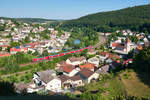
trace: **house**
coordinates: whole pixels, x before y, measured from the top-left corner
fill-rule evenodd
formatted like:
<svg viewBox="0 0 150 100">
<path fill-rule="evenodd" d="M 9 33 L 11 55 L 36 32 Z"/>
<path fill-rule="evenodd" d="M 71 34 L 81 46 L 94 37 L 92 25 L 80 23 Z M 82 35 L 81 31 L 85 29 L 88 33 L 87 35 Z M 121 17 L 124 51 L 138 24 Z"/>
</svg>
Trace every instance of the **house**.
<svg viewBox="0 0 150 100">
<path fill-rule="evenodd" d="M 84 84 L 82 80 L 79 75 L 76 75 L 72 77 L 69 77 L 65 75 L 61 75 L 59 78 L 61 79 L 62 83 L 62 85 L 65 89 L 68 88 L 74 87 L 83 86 Z"/>
<path fill-rule="evenodd" d="M 72 77 L 73 76 L 81 70 L 79 68 L 75 68 L 75 66 L 71 65 L 67 65 L 62 68 L 63 74 L 69 77 Z"/>
<path fill-rule="evenodd" d="M 114 69 L 120 65 L 120 61 L 114 61 L 110 64 L 109 64 L 112 69 Z"/>
<path fill-rule="evenodd" d="M 15 90 L 17 93 L 23 93 L 25 90 L 26 92 L 26 90 L 28 86 L 27 84 L 23 83 L 16 83 L 14 84 Z"/>
<path fill-rule="evenodd" d="M 94 73 L 94 72 L 88 69 L 85 68 L 83 69 L 76 74 L 77 75 L 79 75 L 85 84 L 86 84 L 90 83 L 92 79 L 96 79 L 97 77 Z"/>
<path fill-rule="evenodd" d="M 108 63 L 112 63 L 112 59 L 109 58 L 105 60 L 107 64 Z"/>
<path fill-rule="evenodd" d="M 10 46 L 8 45 L 3 45 L 1 46 L 3 51 L 4 51 Z"/>
<path fill-rule="evenodd" d="M 96 51 L 94 49 L 90 49 L 87 54 L 92 55 L 96 54 Z"/>
<path fill-rule="evenodd" d="M 45 90 L 45 86 L 44 85 L 40 86 L 39 86 L 33 83 L 35 82 L 31 81 L 30 83 L 22 83 L 24 82 L 20 83 L 16 83 L 14 84 L 15 90 L 16 92 L 21 94 L 21 93 L 25 92 L 30 93 L 38 92 L 42 90 Z"/>
<path fill-rule="evenodd" d="M 113 33 L 107 32 L 106 31 L 105 36 L 108 36 L 112 34 Z"/>
<path fill-rule="evenodd" d="M 98 56 L 101 62 L 103 62 L 107 59 L 109 55 L 108 56 L 107 52 L 101 52 L 99 56 Z"/>
<path fill-rule="evenodd" d="M 35 84 L 29 84 L 26 89 L 27 93 L 31 93 L 38 92 L 44 90 L 45 90 L 45 86 L 43 85 L 39 86 Z"/>
<path fill-rule="evenodd" d="M 83 56 L 81 57 L 75 58 L 77 57 L 72 57 L 66 60 L 66 63 L 76 66 L 74 65 L 78 65 L 86 63 L 86 58 Z"/>
<path fill-rule="evenodd" d="M 64 87 L 66 89 L 72 87 L 71 83 L 72 85 L 72 82 L 69 78 L 69 77 L 65 75 L 61 75 L 61 76 L 58 77 L 60 78 L 62 87 Z"/>
<path fill-rule="evenodd" d="M 19 40 L 19 35 L 14 35 L 12 38 L 14 42 L 18 42 Z"/>
<path fill-rule="evenodd" d="M 99 66 L 100 60 L 98 57 L 94 57 L 87 60 L 89 61 L 86 62 L 93 64 L 97 67 Z"/>
<path fill-rule="evenodd" d="M 3 24 L 5 23 L 5 20 L 1 19 L 0 18 L 0 23 Z"/>
<path fill-rule="evenodd" d="M 150 42 L 145 42 L 144 45 L 146 47 L 150 46 Z"/>
<path fill-rule="evenodd" d="M 110 69 L 110 66 L 109 65 L 105 65 L 100 68 L 101 73 L 105 74 L 109 73 Z"/>
<path fill-rule="evenodd" d="M 72 80 L 72 86 L 74 87 L 83 86 L 84 84 L 80 76 L 78 75 L 74 75 L 76 76 L 70 77 L 70 80 Z"/>
<path fill-rule="evenodd" d="M 16 54 L 18 52 L 22 52 L 27 53 L 28 49 L 26 47 L 22 46 L 18 46 L 10 48 L 10 53 L 12 54 Z"/>
<path fill-rule="evenodd" d="M 11 54 L 7 52 L 0 52 L 0 57 L 4 57 L 12 55 Z"/>
<path fill-rule="evenodd" d="M 56 76 L 56 72 L 53 70 L 45 70 L 47 71 L 37 72 L 35 73 L 33 79 L 38 86 L 40 86 L 44 85 L 46 90 L 49 90 L 55 92 L 60 92 L 61 90 L 61 80 Z"/>
<path fill-rule="evenodd" d="M 121 58 L 121 57 L 116 54 L 114 54 L 107 52 L 101 52 L 99 57 L 102 62 L 106 61 L 104 62 L 109 63 L 110 63 L 114 60 L 117 60 Z"/>
<path fill-rule="evenodd" d="M 85 69 L 85 68 L 90 70 L 94 72 L 95 65 L 90 63 L 86 63 L 85 65 L 80 65 L 80 67 L 79 65 L 80 69 Z"/>
</svg>

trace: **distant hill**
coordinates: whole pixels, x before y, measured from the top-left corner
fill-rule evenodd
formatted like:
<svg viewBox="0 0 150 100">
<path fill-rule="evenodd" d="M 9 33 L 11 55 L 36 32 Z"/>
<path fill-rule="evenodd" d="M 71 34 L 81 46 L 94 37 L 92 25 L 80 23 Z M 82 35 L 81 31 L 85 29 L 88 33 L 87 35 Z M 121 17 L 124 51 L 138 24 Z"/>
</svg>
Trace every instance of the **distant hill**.
<svg viewBox="0 0 150 100">
<path fill-rule="evenodd" d="M 32 22 L 42 23 L 48 21 L 55 21 L 57 20 L 52 20 L 40 18 L 15 18 L 15 20 L 25 22 L 29 23 L 27 22 L 31 22 L 34 23 Z"/>
<path fill-rule="evenodd" d="M 18 21 L 22 22 L 31 23 L 40 23 L 49 22 L 53 22 L 58 21 L 58 22 L 62 20 L 57 19 L 59 20 L 55 19 L 57 20 L 50 19 L 36 18 L 12 18 L 4 17 L 0 17 L 0 19 L 9 19 Z"/>
<path fill-rule="evenodd" d="M 131 26 L 133 27 L 134 25 L 134 28 L 139 27 L 139 25 L 143 25 L 145 23 L 150 23 L 150 4 L 148 5 L 146 5 L 131 7 L 119 10 L 106 12 L 102 12 L 94 14 L 92 14 L 85 16 L 82 17 L 77 19 L 66 21 L 63 25 L 62 23 L 62 27 L 80 27 L 84 26 L 86 27 L 90 27 L 94 28 L 98 30 L 100 28 L 104 26 L 114 27 L 118 26 L 116 27 L 127 27 L 131 28 Z"/>
</svg>

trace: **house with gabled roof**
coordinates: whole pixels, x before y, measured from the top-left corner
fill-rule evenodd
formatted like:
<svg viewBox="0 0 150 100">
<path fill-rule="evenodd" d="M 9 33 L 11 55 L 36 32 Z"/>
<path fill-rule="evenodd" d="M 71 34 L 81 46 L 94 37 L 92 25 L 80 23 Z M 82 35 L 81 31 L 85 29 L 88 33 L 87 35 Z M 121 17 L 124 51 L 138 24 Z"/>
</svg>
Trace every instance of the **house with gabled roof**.
<svg viewBox="0 0 150 100">
<path fill-rule="evenodd" d="M 95 56 L 96 57 L 91 58 L 87 60 L 88 62 L 89 63 L 94 64 L 97 68 L 99 66 L 100 60 L 99 58 Z"/>
<path fill-rule="evenodd" d="M 44 85 L 46 90 L 49 90 L 55 92 L 60 92 L 61 90 L 61 80 L 56 76 L 56 72 L 53 70 L 47 70 L 45 71 L 37 72 L 34 74 L 34 78 L 33 79 L 38 86 L 40 86 Z"/>
<path fill-rule="evenodd" d="M 85 84 L 86 84 L 90 83 L 92 79 L 96 79 L 97 77 L 94 73 L 94 72 L 88 69 L 84 68 L 85 69 L 81 69 L 81 71 L 80 71 L 75 75 L 79 75 Z"/>
<path fill-rule="evenodd" d="M 73 76 L 81 70 L 79 68 L 75 68 L 75 66 L 71 65 L 67 65 L 63 67 L 62 68 L 63 74 L 69 77 L 72 77 Z"/>
<path fill-rule="evenodd" d="M 74 87 L 83 86 L 84 84 L 80 76 L 78 75 L 72 76 L 74 77 L 69 77 L 65 75 L 62 75 L 58 78 L 60 78 L 62 82 L 62 86 L 65 88 L 69 88 Z"/>
<path fill-rule="evenodd" d="M 84 68 L 88 69 L 92 71 L 94 71 L 95 67 L 95 65 L 90 63 L 86 63 L 85 65 L 80 65 L 80 67 L 79 65 L 80 69 L 84 69 Z"/>
</svg>

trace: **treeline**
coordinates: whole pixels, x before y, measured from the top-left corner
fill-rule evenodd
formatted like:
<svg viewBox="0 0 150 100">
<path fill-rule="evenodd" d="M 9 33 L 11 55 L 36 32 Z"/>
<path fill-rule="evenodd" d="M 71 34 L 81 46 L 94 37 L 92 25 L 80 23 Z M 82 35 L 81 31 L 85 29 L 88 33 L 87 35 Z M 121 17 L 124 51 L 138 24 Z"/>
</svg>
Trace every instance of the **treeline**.
<svg viewBox="0 0 150 100">
<path fill-rule="evenodd" d="M 3 69 L 4 67 L 4 70 L 0 72 L 4 72 L 0 74 L 11 73 L 18 71 L 19 67 L 19 64 L 24 64 L 30 62 L 31 62 L 34 57 L 30 55 L 22 53 L 23 52 L 19 52 L 15 55 L 12 55 L 9 57 L 0 58 L 0 68 L 2 68 Z"/>
<path fill-rule="evenodd" d="M 140 31 L 149 32 L 150 34 L 150 28 L 149 30 L 150 22 L 150 5 L 146 5 L 142 6 L 137 6 L 124 9 L 114 11 L 104 12 L 93 14 L 82 17 L 78 19 L 67 21 L 62 24 L 61 27 L 66 28 L 66 27 L 72 29 L 72 27 L 85 27 L 94 29 L 96 31 L 106 32 L 113 31 L 117 29 L 132 29 L 134 31 Z"/>
<path fill-rule="evenodd" d="M 140 71 L 140 72 L 147 73 L 150 75 L 149 72 L 150 74 L 150 46 L 146 48 L 145 47 L 142 51 L 138 52 L 140 53 L 136 55 L 135 58 L 134 62 L 134 66 L 136 66 L 136 69 Z"/>
</svg>

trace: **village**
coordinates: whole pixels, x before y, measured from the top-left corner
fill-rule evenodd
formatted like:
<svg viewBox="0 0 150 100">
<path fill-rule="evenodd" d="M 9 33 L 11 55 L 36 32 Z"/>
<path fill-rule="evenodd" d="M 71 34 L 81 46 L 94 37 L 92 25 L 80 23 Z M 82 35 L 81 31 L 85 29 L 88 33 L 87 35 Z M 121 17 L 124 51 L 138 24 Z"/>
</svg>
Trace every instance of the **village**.
<svg viewBox="0 0 150 100">
<path fill-rule="evenodd" d="M 146 35 L 145 33 L 133 32 L 132 31 L 127 29 L 128 30 L 118 30 L 115 32 L 116 36 L 114 36 L 114 33 L 107 32 L 105 33 L 101 33 L 101 35 L 106 37 L 108 39 L 106 40 L 102 50 L 100 46 L 98 49 L 93 48 L 93 49 L 88 50 L 87 55 L 91 55 L 93 56 L 89 58 L 83 57 L 85 56 L 75 57 L 71 57 L 69 58 L 65 61 L 59 62 L 55 67 L 55 69 L 50 69 L 42 71 L 36 72 L 34 73 L 30 83 L 18 83 L 15 85 L 17 93 L 22 93 L 25 89 L 27 93 L 34 93 L 34 92 L 38 93 L 42 91 L 43 92 L 47 92 L 47 91 L 55 93 L 67 93 L 69 92 L 74 93 L 74 91 L 77 87 L 84 86 L 94 81 L 100 81 L 100 75 L 107 74 L 109 74 L 111 70 L 113 70 L 120 65 L 124 67 L 128 66 L 128 64 L 132 64 L 132 63 L 134 59 L 132 58 L 127 57 L 127 55 L 131 52 L 134 54 L 136 54 L 145 47 L 149 46 L 150 44 L 149 39 L 150 41 L 150 34 Z M 9 56 L 17 53 L 18 52 L 22 52 L 26 53 L 30 51 L 32 53 L 31 54 L 36 52 L 37 51 L 39 55 L 43 53 L 44 50 L 47 50 L 49 54 L 50 53 L 57 53 L 61 51 L 70 36 L 69 32 L 64 32 L 61 36 L 57 36 L 58 32 L 58 31 L 53 28 L 48 28 L 49 32 L 51 33 L 47 35 L 51 38 L 49 39 L 45 39 L 41 40 L 41 38 L 39 34 L 35 34 L 35 38 L 31 37 L 29 37 L 30 43 L 21 44 L 21 45 L 9 48 L 8 48 L 13 40 L 13 42 L 20 42 L 20 40 L 24 39 L 29 36 L 30 31 L 31 32 L 36 33 L 44 31 L 45 30 L 47 30 L 41 26 L 34 28 L 29 25 L 30 24 L 24 23 L 24 27 L 19 29 L 15 28 L 16 25 L 10 20 L 6 21 L 1 19 L 0 22 L 2 24 L 7 23 L 6 26 L 13 27 L 14 27 L 13 31 L 13 33 L 11 28 L 6 30 L 5 29 L 3 34 L 1 34 L 0 43 L 0 47 L 2 47 L 0 54 L 1 57 Z M 10 34 L 12 38 L 1 38 L 4 37 L 8 37 Z M 7 51 L 7 49 L 10 49 L 10 52 Z"/>
</svg>

